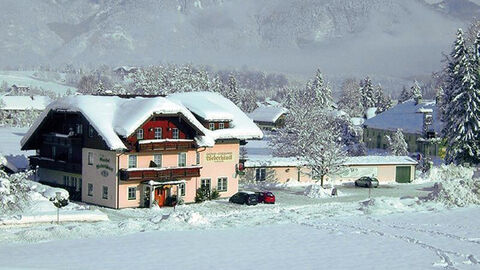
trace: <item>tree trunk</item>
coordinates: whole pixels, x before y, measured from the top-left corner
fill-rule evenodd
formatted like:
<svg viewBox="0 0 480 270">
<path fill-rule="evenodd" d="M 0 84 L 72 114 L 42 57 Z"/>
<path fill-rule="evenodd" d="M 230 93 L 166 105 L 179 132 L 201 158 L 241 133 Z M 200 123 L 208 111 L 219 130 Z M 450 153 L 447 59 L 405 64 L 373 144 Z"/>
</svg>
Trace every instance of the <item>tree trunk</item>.
<svg viewBox="0 0 480 270">
<path fill-rule="evenodd" d="M 321 186 L 323 189 L 324 181 L 324 176 L 322 173 L 321 178 Z"/>
</svg>

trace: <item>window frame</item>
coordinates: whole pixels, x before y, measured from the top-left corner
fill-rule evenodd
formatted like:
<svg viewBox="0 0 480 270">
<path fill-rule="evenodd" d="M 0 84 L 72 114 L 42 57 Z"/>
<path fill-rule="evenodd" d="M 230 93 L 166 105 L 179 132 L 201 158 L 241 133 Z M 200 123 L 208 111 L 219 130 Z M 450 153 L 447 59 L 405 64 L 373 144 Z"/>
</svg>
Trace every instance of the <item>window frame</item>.
<svg viewBox="0 0 480 270">
<path fill-rule="evenodd" d="M 76 125 L 76 130 L 77 134 L 83 134 L 83 124 L 80 124 L 80 123 Z"/>
<path fill-rule="evenodd" d="M 108 186 L 102 186 L 102 199 L 104 199 L 108 200 Z"/>
<path fill-rule="evenodd" d="M 184 197 L 186 194 L 186 183 L 180 183 L 178 187 L 179 194 L 178 195 L 182 197 Z"/>
<path fill-rule="evenodd" d="M 163 159 L 163 155 L 161 154 L 154 154 L 153 157 L 153 161 L 157 166 L 158 167 L 162 167 Z M 156 161 L 156 157 L 160 157 L 160 162 L 158 162 Z"/>
<path fill-rule="evenodd" d="M 203 190 L 204 186 L 207 186 L 207 185 L 204 185 L 204 180 L 206 184 L 208 181 L 208 186 L 208 190 L 211 191 L 211 178 L 202 178 L 201 180 L 201 184 L 200 186 Z"/>
<path fill-rule="evenodd" d="M 201 160 L 200 153 L 201 152 L 196 152 L 196 165 L 199 165 L 200 163 L 200 158 Z"/>
<path fill-rule="evenodd" d="M 95 137 L 94 136 L 94 129 L 92 125 L 89 125 L 89 127 L 88 136 L 91 138 Z"/>
<path fill-rule="evenodd" d="M 88 152 L 87 155 L 87 164 L 89 165 L 93 165 L 94 163 L 94 153 L 92 152 Z"/>
<path fill-rule="evenodd" d="M 218 177 L 217 180 L 217 190 L 220 192 L 227 192 L 228 190 L 228 177 Z"/>
<path fill-rule="evenodd" d="M 143 128 L 141 128 L 137 130 L 136 134 L 137 140 L 143 140 L 144 138 L 144 132 Z"/>
<path fill-rule="evenodd" d="M 95 186 L 91 183 L 87 183 L 87 196 L 93 197 L 94 187 Z"/>
<path fill-rule="evenodd" d="M 128 158 L 128 168 L 137 168 L 138 164 L 137 155 L 129 155 Z M 134 158 L 134 165 L 132 165 L 132 161 L 133 159 L 131 158 Z"/>
<path fill-rule="evenodd" d="M 137 188 L 135 187 L 128 187 L 127 190 L 127 200 L 136 200 L 137 198 L 136 194 L 137 190 Z M 131 196 L 132 193 L 131 192 L 133 189 L 133 196 Z"/>
<path fill-rule="evenodd" d="M 221 121 L 218 125 L 218 129 L 224 129 L 225 127 L 224 123 L 222 122 Z"/>
<path fill-rule="evenodd" d="M 256 168 L 255 175 L 255 181 L 266 181 L 266 168 Z M 263 173 L 263 178 L 262 175 L 262 171 Z"/>
<path fill-rule="evenodd" d="M 178 167 L 186 167 L 187 161 L 187 153 L 185 152 L 179 152 L 177 156 L 177 161 L 178 161 L 177 163 Z M 184 157 L 183 160 L 184 158 L 184 162 L 182 165 L 181 160 L 183 156 Z"/>
<path fill-rule="evenodd" d="M 172 128 L 172 139 L 178 139 L 180 138 L 179 129 L 177 128 Z"/>
<path fill-rule="evenodd" d="M 154 139 L 162 139 L 163 133 L 163 131 L 161 127 L 155 127 L 154 130 Z M 156 135 L 160 134 L 159 135 L 159 136 Z"/>
<path fill-rule="evenodd" d="M 213 131 L 214 129 L 215 131 L 215 123 L 209 123 L 209 130 Z"/>
</svg>

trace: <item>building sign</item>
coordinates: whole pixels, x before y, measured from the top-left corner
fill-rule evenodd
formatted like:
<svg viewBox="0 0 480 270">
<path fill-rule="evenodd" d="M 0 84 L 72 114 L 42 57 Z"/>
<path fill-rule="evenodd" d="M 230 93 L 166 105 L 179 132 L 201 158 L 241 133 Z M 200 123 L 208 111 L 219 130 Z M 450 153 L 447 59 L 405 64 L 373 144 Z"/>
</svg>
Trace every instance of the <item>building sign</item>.
<svg viewBox="0 0 480 270">
<path fill-rule="evenodd" d="M 99 157 L 99 164 L 96 165 L 97 170 L 101 170 L 100 174 L 104 177 L 108 177 L 109 173 L 109 171 L 112 172 L 115 170 L 110 166 L 110 158 L 103 156 L 105 155 L 100 154 Z"/>
<path fill-rule="evenodd" d="M 232 152 L 221 152 L 219 153 L 207 153 L 206 156 L 206 161 L 209 162 L 225 162 L 232 161 L 234 160 Z"/>
</svg>

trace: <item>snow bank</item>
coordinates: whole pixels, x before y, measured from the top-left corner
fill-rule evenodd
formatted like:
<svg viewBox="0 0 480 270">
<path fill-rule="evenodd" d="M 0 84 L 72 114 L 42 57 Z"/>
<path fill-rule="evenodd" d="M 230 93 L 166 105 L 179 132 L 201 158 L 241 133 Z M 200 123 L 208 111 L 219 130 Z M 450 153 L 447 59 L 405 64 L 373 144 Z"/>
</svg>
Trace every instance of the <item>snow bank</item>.
<svg viewBox="0 0 480 270">
<path fill-rule="evenodd" d="M 443 203 L 448 206 L 452 207 L 456 206 L 460 207 L 464 207 L 470 205 L 480 205 L 480 179 L 464 178 L 466 179 L 460 179 L 444 180 L 444 181 L 435 183 L 434 187 L 432 192 L 428 195 L 427 200 L 430 200 Z"/>
<path fill-rule="evenodd" d="M 336 196 L 340 195 L 336 189 L 337 188 L 331 187 L 322 187 L 321 185 L 317 184 L 314 184 L 307 186 L 304 192 L 304 195 L 311 198 L 326 198 L 333 197 L 335 196 L 331 194 L 334 193 L 334 189 L 337 194 Z"/>
<path fill-rule="evenodd" d="M 414 184 L 415 183 L 437 182 L 452 179 L 470 179 L 473 177 L 475 168 L 459 166 L 454 165 L 450 164 L 451 165 L 446 165 L 436 166 L 432 168 L 426 173 L 414 180 Z"/>
<path fill-rule="evenodd" d="M 55 199 L 56 197 L 57 192 L 59 192 L 61 196 L 61 199 L 65 199 L 68 200 L 69 198 L 69 193 L 65 189 L 52 187 L 38 183 L 39 182 L 30 181 L 26 181 L 27 184 L 30 188 L 31 192 L 36 192 L 40 194 L 48 200 Z"/>
</svg>

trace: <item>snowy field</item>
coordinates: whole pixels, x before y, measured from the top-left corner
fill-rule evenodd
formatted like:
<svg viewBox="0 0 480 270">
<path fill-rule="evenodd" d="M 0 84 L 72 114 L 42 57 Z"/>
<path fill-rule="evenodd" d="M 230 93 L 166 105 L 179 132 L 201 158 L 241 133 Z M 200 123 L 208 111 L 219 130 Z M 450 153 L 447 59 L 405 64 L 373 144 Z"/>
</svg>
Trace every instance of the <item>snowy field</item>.
<svg viewBox="0 0 480 270">
<path fill-rule="evenodd" d="M 41 89 L 51 91 L 55 93 L 64 95 L 68 92 L 74 93 L 78 90 L 75 87 L 69 86 L 57 81 L 49 81 L 38 78 L 34 76 L 35 72 L 31 71 L 10 71 L 0 70 L 0 83 L 4 81 L 10 86 L 14 84 L 20 86 L 27 86 L 41 88 Z"/>
<path fill-rule="evenodd" d="M 243 206 L 231 204 L 224 200 L 181 206 L 176 208 L 116 210 L 97 208 L 108 216 L 109 221 L 86 223 L 41 224 L 27 227 L 0 227 L 0 269 L 118 269 L 245 269 L 255 267 L 278 269 L 344 269 L 348 268 L 365 269 L 478 269 L 480 257 L 480 208 L 472 206 L 461 208 L 447 208 L 442 201 L 425 199 L 434 191 L 431 183 L 401 185 L 397 184 L 385 185 L 371 191 L 371 200 L 367 189 L 345 185 L 339 188 L 341 197 L 314 199 L 303 196 L 302 186 L 274 189 L 278 203 L 274 205 Z M 156 263 L 150 261 L 159 258 L 172 258 Z"/>
</svg>

